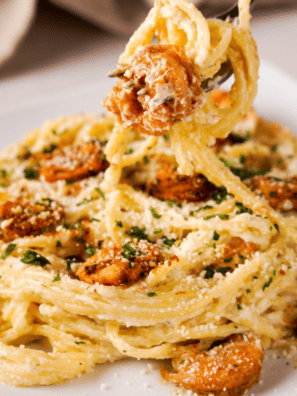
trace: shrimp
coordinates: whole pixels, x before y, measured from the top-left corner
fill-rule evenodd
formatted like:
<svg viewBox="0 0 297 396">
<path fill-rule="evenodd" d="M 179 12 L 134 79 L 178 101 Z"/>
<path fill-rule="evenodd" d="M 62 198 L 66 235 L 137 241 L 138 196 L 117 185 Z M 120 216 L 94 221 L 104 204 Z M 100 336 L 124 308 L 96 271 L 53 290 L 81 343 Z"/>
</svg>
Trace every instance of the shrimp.
<svg viewBox="0 0 297 396">
<path fill-rule="evenodd" d="M 160 373 L 165 379 L 173 382 L 201 395 L 207 395 L 212 394 L 216 396 L 240 396 L 253 386 L 258 382 L 263 363 L 264 353 L 262 346 L 258 337 L 251 333 L 247 333 L 243 335 L 231 335 L 220 345 L 213 348 L 208 351 L 204 351 L 199 353 L 189 352 L 182 353 L 179 357 L 172 359 L 172 364 L 176 373 L 170 373 L 163 368 Z"/>
<path fill-rule="evenodd" d="M 164 263 L 164 258 L 159 248 L 155 245 L 144 240 L 141 240 L 137 243 L 127 243 L 123 245 L 114 245 L 111 247 L 106 247 L 97 252 L 78 268 L 76 274 L 80 280 L 90 284 L 97 283 L 108 286 L 122 286 L 127 287 L 131 286 L 157 266 Z"/>
<path fill-rule="evenodd" d="M 271 207 L 277 210 L 287 211 L 290 210 L 297 210 L 297 178 L 294 178 L 288 181 L 284 180 L 277 179 L 273 177 L 263 176 L 257 176 L 252 179 L 253 186 L 265 197 Z"/>
<path fill-rule="evenodd" d="M 147 189 L 148 193 L 154 197 L 160 199 L 171 200 L 179 202 L 183 201 L 192 202 L 204 201 L 210 198 L 211 194 L 215 191 L 216 187 L 206 179 L 203 175 L 196 173 L 192 176 L 180 175 L 174 165 L 169 165 L 158 170 L 154 181 L 148 184 Z"/>
<path fill-rule="evenodd" d="M 9 242 L 17 238 L 32 236 L 36 236 L 45 233 L 54 231 L 56 226 L 61 222 L 65 215 L 63 207 L 56 202 L 48 198 L 44 198 L 39 202 L 34 202 L 26 201 L 20 197 L 13 201 L 8 201 L 0 206 L 0 216 L 1 220 L 0 237 L 4 242 Z"/>
<path fill-rule="evenodd" d="M 214 269 L 224 272 L 232 271 L 240 264 L 244 264 L 245 260 L 251 257 L 258 249 L 256 245 L 252 242 L 246 242 L 239 237 L 232 237 L 226 244 L 223 250 L 222 256 L 213 262 L 211 265 Z"/>
<path fill-rule="evenodd" d="M 120 77 L 116 85 L 103 101 L 103 105 L 110 111 L 116 115 L 117 119 L 127 127 L 133 127 L 141 133 L 158 136 L 166 134 L 173 124 L 193 114 L 197 109 L 203 105 L 205 96 L 200 85 L 201 77 L 198 70 L 180 47 L 173 45 L 147 45 L 135 55 L 130 66 L 124 67 L 120 66 L 116 73 L 110 76 Z"/>
<path fill-rule="evenodd" d="M 50 154 L 45 156 L 45 159 L 41 162 L 41 166 L 39 174 L 44 176 L 45 180 L 51 183 L 60 180 L 68 180 L 76 181 L 99 173 L 106 170 L 109 165 L 103 153 L 101 142 L 97 140 L 72 147 L 73 146 L 68 146 L 61 149 L 56 149 Z"/>
</svg>

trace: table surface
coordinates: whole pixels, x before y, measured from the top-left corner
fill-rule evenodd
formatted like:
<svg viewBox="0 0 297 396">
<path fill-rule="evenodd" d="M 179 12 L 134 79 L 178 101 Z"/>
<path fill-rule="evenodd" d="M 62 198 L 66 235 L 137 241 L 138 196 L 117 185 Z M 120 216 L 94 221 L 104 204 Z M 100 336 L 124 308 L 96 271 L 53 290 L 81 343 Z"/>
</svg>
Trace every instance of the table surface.
<svg viewBox="0 0 297 396">
<path fill-rule="evenodd" d="M 14 57 L 0 69 L 0 112 L 13 105 L 46 95 L 49 95 L 86 84 L 90 84 L 106 74 L 111 65 L 116 65 L 118 56 L 124 48 L 127 38 L 114 35 L 77 18 L 51 5 L 45 1 L 41 1 L 35 20 L 28 34 L 19 47 Z M 297 3 L 288 7 L 254 10 L 254 16 L 252 20 L 252 31 L 258 46 L 260 59 L 264 59 L 292 76 L 297 80 Z"/>
</svg>

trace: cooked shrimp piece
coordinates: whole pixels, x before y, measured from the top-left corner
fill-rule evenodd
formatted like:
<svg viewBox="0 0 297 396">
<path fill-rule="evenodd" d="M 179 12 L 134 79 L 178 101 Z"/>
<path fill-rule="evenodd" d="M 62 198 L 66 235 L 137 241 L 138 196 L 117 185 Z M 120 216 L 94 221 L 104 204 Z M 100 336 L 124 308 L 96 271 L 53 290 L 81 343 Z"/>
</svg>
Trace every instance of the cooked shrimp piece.
<svg viewBox="0 0 297 396">
<path fill-rule="evenodd" d="M 211 265 L 214 269 L 219 270 L 224 268 L 225 272 L 232 271 L 240 264 L 244 264 L 245 260 L 251 258 L 258 249 L 256 245 L 252 242 L 247 242 L 239 237 L 233 237 L 225 244 L 221 257 L 214 261 Z"/>
<path fill-rule="evenodd" d="M 27 201 L 22 198 L 18 198 L 13 201 L 8 201 L 0 206 L 0 216 L 1 220 L 0 233 L 0 238 L 5 242 L 9 242 L 17 238 L 31 236 L 36 236 L 45 233 L 54 231 L 56 226 L 61 222 L 65 214 L 62 206 L 56 202 L 48 198 L 44 198 L 39 202 L 35 202 Z"/>
<path fill-rule="evenodd" d="M 154 268 L 159 265 L 163 264 L 164 258 L 159 248 L 155 245 L 144 240 L 141 240 L 137 243 L 127 243 L 123 245 L 114 245 L 111 247 L 106 247 L 97 252 L 78 268 L 76 275 L 83 281 L 90 284 L 97 283 L 108 286 L 123 286 L 128 287 L 134 284 Z"/>
<path fill-rule="evenodd" d="M 216 187 L 206 179 L 203 175 L 196 173 L 192 176 L 180 175 L 174 165 L 169 165 L 158 170 L 154 181 L 148 184 L 147 189 L 148 193 L 154 197 L 160 199 L 171 200 L 179 202 L 185 201 L 188 202 L 193 202 L 204 201 L 210 198 L 210 195 L 215 191 Z"/>
<path fill-rule="evenodd" d="M 59 180 L 72 180 L 74 181 L 98 174 L 98 173 L 106 170 L 109 165 L 102 150 L 103 145 L 99 140 L 91 142 L 85 143 L 75 146 L 69 146 L 59 149 L 55 149 L 52 154 L 46 155 L 44 159 L 41 163 L 41 166 L 39 174 L 44 176 L 45 180 L 50 183 Z"/>
<path fill-rule="evenodd" d="M 103 105 L 110 111 L 116 115 L 117 119 L 127 127 L 133 127 L 141 133 L 158 136 L 166 134 L 173 124 L 193 114 L 204 102 L 204 93 L 200 86 L 201 77 L 199 72 L 190 59 L 186 55 L 182 48 L 174 45 L 147 45 L 136 54 L 130 65 L 124 68 L 120 66 L 117 72 L 113 76 L 120 77 L 116 85 L 103 101 Z"/>
<path fill-rule="evenodd" d="M 163 378 L 201 395 L 207 395 L 212 394 L 216 396 L 240 396 L 253 386 L 258 382 L 263 362 L 264 352 L 259 338 L 250 332 L 242 335 L 233 335 L 229 337 L 220 345 L 209 350 L 198 353 L 192 352 L 185 352 L 178 357 L 171 360 L 176 373 L 170 373 L 164 369 L 160 369 Z"/>
<path fill-rule="evenodd" d="M 271 207 L 277 210 L 286 211 L 293 210 L 297 210 L 297 178 L 294 178 L 288 181 L 286 180 L 280 180 L 273 177 L 263 176 L 257 176 L 252 179 L 253 186 L 265 197 Z"/>
</svg>

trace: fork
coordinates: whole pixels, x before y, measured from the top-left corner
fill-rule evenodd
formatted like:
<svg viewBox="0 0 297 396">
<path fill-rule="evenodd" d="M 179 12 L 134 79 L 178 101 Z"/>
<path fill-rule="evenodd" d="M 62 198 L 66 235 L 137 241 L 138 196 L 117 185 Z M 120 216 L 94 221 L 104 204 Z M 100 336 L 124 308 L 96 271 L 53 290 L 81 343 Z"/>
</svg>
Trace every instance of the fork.
<svg viewBox="0 0 297 396">
<path fill-rule="evenodd" d="M 233 72 L 231 63 L 228 59 L 226 62 L 222 63 L 220 70 L 211 78 L 205 79 L 207 80 L 202 81 L 201 85 L 204 91 L 204 92 L 208 92 L 214 89 L 222 84 L 226 81 L 232 76 Z M 224 20 L 229 19 L 227 18 L 233 19 L 239 16 L 238 2 L 226 11 L 222 13 L 215 15 L 213 18 Z M 251 0 L 250 7 L 251 11 L 259 0 Z"/>
</svg>

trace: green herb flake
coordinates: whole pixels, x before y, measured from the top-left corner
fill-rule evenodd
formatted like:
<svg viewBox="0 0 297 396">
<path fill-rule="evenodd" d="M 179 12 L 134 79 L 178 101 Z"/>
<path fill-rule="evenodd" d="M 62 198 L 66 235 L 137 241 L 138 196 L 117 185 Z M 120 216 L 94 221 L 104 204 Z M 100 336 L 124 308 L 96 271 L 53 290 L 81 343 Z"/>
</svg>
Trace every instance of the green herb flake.
<svg viewBox="0 0 297 396">
<path fill-rule="evenodd" d="M 275 223 L 274 226 L 276 228 L 277 232 L 280 232 L 278 224 Z"/>
<path fill-rule="evenodd" d="M 183 365 L 185 362 L 184 358 L 180 363 L 180 365 Z"/>
<path fill-rule="evenodd" d="M 270 286 L 273 281 L 273 278 L 269 277 L 271 278 L 263 285 L 262 289 L 263 291 Z"/>
<path fill-rule="evenodd" d="M 162 246 L 168 249 L 169 249 L 175 244 L 176 240 L 177 239 L 170 239 L 165 236 L 162 237 L 163 242 Z"/>
<path fill-rule="evenodd" d="M 47 259 L 38 253 L 32 250 L 27 250 L 24 254 L 22 259 L 20 260 L 25 264 L 44 267 L 48 264 L 52 264 Z"/>
<path fill-rule="evenodd" d="M 218 241 L 220 237 L 220 234 L 217 233 L 216 230 L 214 230 L 213 237 L 212 239 L 216 241 Z"/>
<path fill-rule="evenodd" d="M 246 257 L 242 256 L 244 255 L 239 254 L 240 259 L 243 261 L 244 264 L 246 260 Z"/>
<path fill-rule="evenodd" d="M 273 276 L 276 276 L 276 270 L 274 268 L 273 272 Z"/>
<path fill-rule="evenodd" d="M 91 220 L 89 221 L 94 222 L 101 222 L 101 220 L 95 218 L 91 218 Z"/>
<path fill-rule="evenodd" d="M 62 246 L 61 242 L 58 240 L 56 243 L 56 248 L 61 248 Z"/>
<path fill-rule="evenodd" d="M 70 185 L 76 182 L 76 180 L 71 178 L 67 180 L 66 181 L 66 185 Z"/>
<path fill-rule="evenodd" d="M 222 267 L 218 269 L 217 272 L 224 274 L 232 269 L 231 267 Z"/>
<path fill-rule="evenodd" d="M 206 272 L 205 277 L 206 279 L 210 279 L 213 278 L 215 272 L 213 268 L 209 266 L 206 266 L 205 268 Z"/>
<path fill-rule="evenodd" d="M 152 214 L 153 218 L 158 219 L 159 219 L 163 216 L 159 214 L 155 211 L 157 210 L 151 206 L 150 209 L 150 210 Z"/>
<path fill-rule="evenodd" d="M 57 147 L 56 145 L 52 143 L 53 144 L 49 144 L 51 145 L 49 146 L 45 148 L 44 147 L 43 153 L 46 154 L 51 154 Z"/>
<path fill-rule="evenodd" d="M 253 211 L 249 208 L 248 208 L 241 203 L 239 202 L 235 202 L 236 207 L 237 205 L 238 210 L 236 211 L 236 215 L 242 214 L 243 213 L 247 213 L 251 215 L 253 214 Z"/>
<path fill-rule="evenodd" d="M 96 252 L 96 248 L 94 246 L 90 245 L 88 246 L 84 245 L 84 251 L 88 256 L 89 257 L 93 256 Z"/>
<path fill-rule="evenodd" d="M 61 281 L 61 278 L 59 273 L 58 275 L 57 275 L 53 278 L 52 283 L 55 282 Z"/>
<path fill-rule="evenodd" d="M 5 260 L 15 249 L 17 245 L 13 243 L 10 243 L 5 250 L 6 251 L 2 254 L 1 254 L 0 258 L 3 260 Z"/>
<path fill-rule="evenodd" d="M 242 310 L 242 308 L 240 304 L 238 302 L 237 307 L 237 309 L 240 310 Z"/>
<path fill-rule="evenodd" d="M 168 207 L 172 208 L 173 206 L 176 202 L 173 200 L 167 200 L 166 202 L 168 206 Z"/>
<path fill-rule="evenodd" d="M 169 134 L 164 134 L 166 135 L 163 135 L 164 140 L 168 141 L 169 139 Z"/>
<path fill-rule="evenodd" d="M 229 215 L 225 214 L 218 213 L 220 214 L 216 214 L 203 217 L 204 220 L 209 220 L 213 218 L 218 217 L 222 220 L 227 220 L 229 219 Z"/>
<path fill-rule="evenodd" d="M 274 197 L 277 195 L 277 191 L 270 191 L 269 194 L 269 196 L 273 198 Z"/>
<path fill-rule="evenodd" d="M 123 225 L 122 221 L 115 221 L 117 227 L 123 228 Z"/>
<path fill-rule="evenodd" d="M 211 198 L 215 203 L 219 205 L 220 204 L 227 199 L 228 192 L 227 192 L 226 188 L 222 187 L 218 187 L 215 192 L 211 194 Z"/>
<path fill-rule="evenodd" d="M 155 228 L 153 231 L 154 234 L 157 234 L 162 232 L 162 229 L 160 228 Z"/>
<path fill-rule="evenodd" d="M 242 154 L 241 153 L 239 162 L 242 164 L 244 164 L 245 163 L 247 158 L 246 157 L 246 156 Z"/>
<path fill-rule="evenodd" d="M 98 187 L 95 188 L 95 189 L 99 195 L 99 197 L 100 195 L 105 202 L 106 197 L 105 199 L 105 193 Z"/>
<path fill-rule="evenodd" d="M 147 294 L 148 297 L 154 297 L 158 295 L 154 292 L 150 292 L 148 293 Z"/>
<path fill-rule="evenodd" d="M 230 263 L 233 259 L 233 257 L 231 257 L 229 258 L 224 260 L 225 263 Z"/>
<path fill-rule="evenodd" d="M 131 231 L 126 231 L 126 234 L 131 237 L 133 238 L 137 238 L 138 241 L 142 240 L 146 240 L 149 242 L 151 242 L 148 236 L 145 231 L 146 231 L 146 228 L 144 227 L 141 228 L 137 226 L 132 226 L 130 230 Z"/>
<path fill-rule="evenodd" d="M 28 167 L 24 169 L 24 177 L 29 180 L 32 180 L 37 179 L 38 175 L 38 170 L 35 169 L 30 167 Z"/>
<path fill-rule="evenodd" d="M 129 148 L 125 153 L 127 155 L 129 155 L 133 153 L 134 152 L 133 148 Z"/>
<path fill-rule="evenodd" d="M 234 328 L 237 329 L 238 329 L 238 326 L 235 325 Z"/>
<path fill-rule="evenodd" d="M 73 342 L 77 345 L 86 344 L 85 342 L 81 341 L 75 341 Z"/>
<path fill-rule="evenodd" d="M 136 253 L 137 250 L 130 245 L 130 242 L 128 242 L 122 246 L 122 255 L 124 258 L 129 259 L 133 257 L 135 257 Z"/>
<path fill-rule="evenodd" d="M 143 159 L 144 163 L 147 164 L 149 163 L 149 158 L 146 156 L 144 156 Z"/>
<path fill-rule="evenodd" d="M 78 207 L 82 205 L 90 203 L 92 200 L 93 202 L 93 197 L 89 198 L 86 198 L 82 201 L 76 204 L 77 208 Z"/>
<path fill-rule="evenodd" d="M 246 289 L 246 293 L 248 294 L 252 292 L 251 291 L 250 289 Z"/>
</svg>

